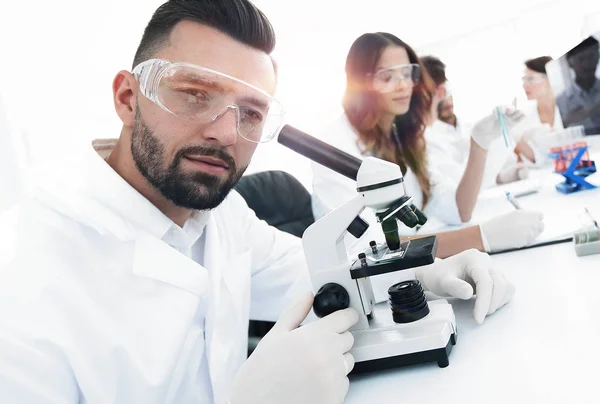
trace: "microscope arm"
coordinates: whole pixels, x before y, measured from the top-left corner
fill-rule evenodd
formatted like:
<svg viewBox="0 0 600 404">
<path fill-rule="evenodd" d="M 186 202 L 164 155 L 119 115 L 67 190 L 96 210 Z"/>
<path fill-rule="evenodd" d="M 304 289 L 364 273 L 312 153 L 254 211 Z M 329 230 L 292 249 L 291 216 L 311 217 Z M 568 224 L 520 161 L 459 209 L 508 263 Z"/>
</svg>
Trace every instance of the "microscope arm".
<svg viewBox="0 0 600 404">
<path fill-rule="evenodd" d="M 336 290 L 343 289 L 347 296 L 350 306 L 360 311 L 364 314 L 352 328 L 354 330 L 369 328 L 367 317 L 372 312 L 375 301 L 373 290 L 369 278 L 353 279 L 348 275 L 348 257 L 345 246 L 344 237 L 347 228 L 364 209 L 364 198 L 358 194 L 355 198 L 329 213 L 314 223 L 305 231 L 302 240 L 309 271 L 313 284 L 334 286 Z M 330 300 L 332 296 L 321 296 L 321 292 L 328 293 L 320 288 L 315 297 L 315 305 L 318 305 L 320 298 Z"/>
<path fill-rule="evenodd" d="M 356 197 L 326 215 L 309 227 L 308 227 L 303 236 L 303 245 L 308 266 L 311 270 L 311 274 L 336 267 L 342 264 L 347 264 L 348 258 L 344 241 L 344 237 L 346 230 L 353 221 L 364 209 L 364 198 L 358 195 Z"/>
</svg>

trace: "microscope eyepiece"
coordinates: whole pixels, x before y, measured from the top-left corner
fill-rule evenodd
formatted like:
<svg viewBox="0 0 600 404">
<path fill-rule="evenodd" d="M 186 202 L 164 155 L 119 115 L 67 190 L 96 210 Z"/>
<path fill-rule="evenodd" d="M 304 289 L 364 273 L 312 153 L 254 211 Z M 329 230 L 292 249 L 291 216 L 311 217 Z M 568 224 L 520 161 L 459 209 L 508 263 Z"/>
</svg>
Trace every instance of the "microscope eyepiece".
<svg viewBox="0 0 600 404">
<path fill-rule="evenodd" d="M 289 125 L 285 125 L 281 130 L 277 139 L 279 143 L 319 164 L 328 168 L 355 181 L 362 161 L 355 157 Z"/>
</svg>

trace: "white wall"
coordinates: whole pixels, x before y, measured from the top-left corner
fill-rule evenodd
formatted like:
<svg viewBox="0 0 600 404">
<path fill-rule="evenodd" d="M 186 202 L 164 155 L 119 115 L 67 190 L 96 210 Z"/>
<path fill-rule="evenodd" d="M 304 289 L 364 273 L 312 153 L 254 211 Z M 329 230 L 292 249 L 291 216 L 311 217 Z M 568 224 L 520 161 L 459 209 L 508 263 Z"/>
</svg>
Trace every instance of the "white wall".
<svg viewBox="0 0 600 404">
<path fill-rule="evenodd" d="M 22 190 L 22 180 L 19 165 L 17 159 L 17 152 L 14 146 L 14 141 L 12 135 L 13 131 L 9 124 L 2 101 L 0 98 L 0 213 L 18 202 L 21 196 Z"/>
<path fill-rule="evenodd" d="M 119 132 L 119 121 L 112 108 L 111 87 L 112 79 L 119 70 L 129 68 L 146 22 L 161 1 L 120 1 L 112 0 L 100 2 L 69 0 L 44 1 L 37 0 L 29 2 L 13 2 L 0 13 L 0 34 L 5 61 L 0 68 L 0 91 L 9 110 L 9 116 L 31 135 L 31 158 L 38 162 L 48 157 L 55 158 L 68 151 L 71 144 L 98 137 L 117 136 Z"/>
<path fill-rule="evenodd" d="M 387 31 L 395 34 L 415 48 L 419 55 L 432 54 L 441 58 L 447 65 L 448 76 L 451 81 L 457 113 L 465 120 L 474 121 L 500 103 L 509 103 L 515 98 L 524 99 L 521 83 L 524 60 L 548 54 L 554 57 L 560 56 L 590 33 L 600 29 L 600 2 L 589 0 L 506 0 L 499 2 L 472 0 L 406 2 L 379 0 L 359 1 L 338 1 L 308 0 L 300 2 L 284 2 L 276 0 L 255 0 L 256 4 L 260 6 L 271 19 L 278 34 L 278 45 L 275 54 L 280 64 L 282 73 L 279 96 L 290 111 L 289 122 L 307 131 L 315 130 L 340 111 L 340 100 L 344 86 L 344 66 L 346 54 L 354 40 L 364 32 Z M 278 145 L 269 145 L 257 154 L 266 158 L 255 159 L 252 169 L 257 171 L 273 167 L 284 168 L 289 160 L 294 163 L 293 173 L 310 188 L 309 163 Z"/>
<path fill-rule="evenodd" d="M 507 102 L 521 95 L 520 84 L 522 62 L 525 58 L 545 54 L 559 56 L 576 43 L 588 32 L 600 29 L 600 2 L 589 0 L 505 0 L 501 3 L 476 0 L 402 2 L 390 0 L 349 1 L 345 0 L 256 0 L 255 2 L 270 18 L 279 37 L 275 53 L 281 72 L 278 96 L 288 108 L 289 123 L 312 133 L 341 110 L 339 104 L 344 85 L 344 60 L 350 45 L 359 34 L 371 31 L 388 31 L 394 33 L 423 53 L 434 53 L 447 63 L 458 112 L 470 119 L 476 118 L 496 103 Z M 14 134 L 18 141 L 29 145 L 30 163 L 45 164 L 71 152 L 74 145 L 99 137 L 116 137 L 120 129 L 119 121 L 112 107 L 111 82 L 118 70 L 129 68 L 144 27 L 160 0 L 107 0 L 100 2 L 73 0 L 11 2 L 0 14 L 0 31 L 4 63 L 0 64 L 0 96 L 4 101 Z M 305 159 L 274 143 L 260 147 L 249 172 L 267 169 L 287 169 L 310 188 L 309 164 Z"/>
</svg>

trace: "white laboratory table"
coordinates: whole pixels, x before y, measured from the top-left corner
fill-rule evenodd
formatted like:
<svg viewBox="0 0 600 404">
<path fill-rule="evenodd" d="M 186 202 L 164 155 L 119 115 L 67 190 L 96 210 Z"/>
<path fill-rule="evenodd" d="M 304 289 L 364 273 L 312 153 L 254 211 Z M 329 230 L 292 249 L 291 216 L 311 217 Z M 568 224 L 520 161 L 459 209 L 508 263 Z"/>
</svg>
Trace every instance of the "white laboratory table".
<svg viewBox="0 0 600 404">
<path fill-rule="evenodd" d="M 600 255 L 577 257 L 571 242 L 491 256 L 494 264 L 516 285 L 516 293 L 511 303 L 486 319 L 483 325 L 477 325 L 471 315 L 473 301 L 452 300 L 457 320 L 458 341 L 450 356 L 450 365 L 442 370 L 434 363 L 375 372 L 352 377 L 346 403 L 387 403 L 468 404 L 521 403 L 568 404 L 600 403 Z M 596 219 L 600 221 L 600 188 L 563 196 L 552 186 L 563 178 L 542 169 L 531 174 L 543 181 L 543 186 L 537 193 L 519 198 L 523 208 L 540 210 L 554 219 L 561 212 L 586 206 L 596 213 Z M 499 194 L 497 198 L 491 197 L 479 200 L 475 216 L 482 218 L 492 213 L 499 213 L 513 209 Z M 592 157 L 600 163 L 600 154 L 595 149 Z"/>
</svg>

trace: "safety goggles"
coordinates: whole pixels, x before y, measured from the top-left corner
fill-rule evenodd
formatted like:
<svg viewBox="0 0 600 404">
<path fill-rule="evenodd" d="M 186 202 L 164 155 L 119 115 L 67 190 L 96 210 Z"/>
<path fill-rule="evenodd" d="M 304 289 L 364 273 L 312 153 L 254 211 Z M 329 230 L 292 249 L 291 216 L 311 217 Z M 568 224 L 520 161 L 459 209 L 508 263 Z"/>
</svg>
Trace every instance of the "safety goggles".
<svg viewBox="0 0 600 404">
<path fill-rule="evenodd" d="M 159 59 L 151 59 L 141 63 L 134 68 L 132 73 L 138 82 L 143 95 L 164 110 L 180 118 L 206 123 L 214 122 L 231 110 L 236 115 L 237 133 L 246 140 L 257 143 L 271 141 L 283 127 L 285 111 L 281 103 L 267 93 L 245 82 L 228 75 L 206 68 L 182 62 L 171 62 Z"/>
<path fill-rule="evenodd" d="M 381 69 L 372 74 L 373 80 L 373 86 L 374 90 L 383 93 L 387 93 L 397 91 L 400 82 L 404 82 L 407 86 L 412 87 L 418 83 L 420 76 L 420 68 L 418 64 L 405 64 L 401 65 L 397 65 Z"/>
<path fill-rule="evenodd" d="M 535 84 L 541 82 L 545 77 L 546 79 L 546 75 L 539 73 L 541 74 L 534 74 L 536 75 L 530 74 L 522 76 L 522 80 L 523 84 Z"/>
</svg>

